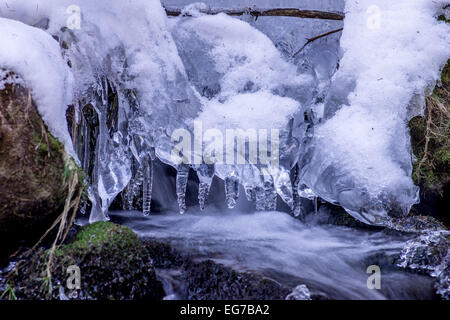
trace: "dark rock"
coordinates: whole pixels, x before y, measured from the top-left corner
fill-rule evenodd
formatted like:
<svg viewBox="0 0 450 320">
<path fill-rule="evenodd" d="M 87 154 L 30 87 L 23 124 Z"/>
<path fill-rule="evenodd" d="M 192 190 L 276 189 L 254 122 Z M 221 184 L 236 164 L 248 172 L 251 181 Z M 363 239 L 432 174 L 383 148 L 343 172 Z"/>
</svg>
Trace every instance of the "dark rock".
<svg viewBox="0 0 450 320">
<path fill-rule="evenodd" d="M 443 222 L 447 227 L 450 226 L 450 216 L 447 211 L 450 206 L 450 183 L 446 183 L 442 188 L 441 192 L 439 192 L 422 184 L 420 187 L 421 188 L 420 195 L 420 203 L 414 205 L 411 212 L 415 215 L 425 215 L 433 217 Z"/>
<path fill-rule="evenodd" d="M 174 291 L 179 298 L 190 300 L 284 300 L 292 290 L 282 285 L 255 272 L 241 272 L 210 260 L 196 261 L 188 254 L 180 252 L 172 247 L 170 243 L 152 239 L 142 240 L 148 252 L 152 258 L 156 267 L 158 268 L 158 274 L 165 275 L 169 274 L 172 282 L 171 286 L 176 287 Z"/>
<path fill-rule="evenodd" d="M 389 226 L 393 230 L 409 233 L 420 233 L 425 231 L 429 232 L 430 231 L 446 230 L 446 226 L 436 219 L 431 216 L 418 216 L 410 214 L 410 215 L 405 217 L 392 219 Z"/>
<path fill-rule="evenodd" d="M 191 262 L 185 266 L 185 290 L 186 298 L 190 300 L 284 300 L 291 291 L 274 281 L 255 273 L 243 272 L 238 272 L 230 268 L 209 260 L 201 262 L 197 263 Z"/>
<path fill-rule="evenodd" d="M 183 266 L 188 259 L 189 258 L 185 257 L 177 251 L 168 243 L 150 239 L 142 241 L 147 250 L 149 256 L 152 257 L 154 264 L 156 268 L 165 268 L 163 269 L 172 268 L 177 268 Z"/>
<path fill-rule="evenodd" d="M 312 213 L 307 216 L 306 221 L 319 224 L 326 224 L 338 226 L 343 226 L 353 228 L 368 230 L 378 231 L 384 229 L 381 227 L 368 225 L 356 219 L 346 212 L 342 207 L 336 206 L 332 204 L 326 203 L 322 203 L 317 213 Z"/>
</svg>

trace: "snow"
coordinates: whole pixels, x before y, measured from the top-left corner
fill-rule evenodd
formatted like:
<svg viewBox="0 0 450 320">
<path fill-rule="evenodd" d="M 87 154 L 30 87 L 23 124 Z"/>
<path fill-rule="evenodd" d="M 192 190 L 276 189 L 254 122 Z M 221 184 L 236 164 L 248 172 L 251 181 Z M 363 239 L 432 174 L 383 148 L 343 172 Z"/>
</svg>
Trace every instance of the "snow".
<svg viewBox="0 0 450 320">
<path fill-rule="evenodd" d="M 438 3 L 426 0 L 410 1 L 399 1 L 347 0 L 346 5 L 346 18 L 341 43 L 344 52 L 340 69 L 332 81 L 334 88 L 328 98 L 325 113 L 329 115 L 315 131 L 313 156 L 303 175 L 304 182 L 320 196 L 330 201 L 339 203 L 353 214 L 362 219 L 360 212 L 368 213 L 370 222 L 375 222 L 377 216 L 385 217 L 387 211 L 400 211 L 405 215 L 417 199 L 417 190 L 411 179 L 411 153 L 407 123 L 410 118 L 422 111 L 425 95 L 439 78 L 440 70 L 450 56 L 450 32 L 448 26 L 437 21 L 435 14 L 439 8 Z M 414 105 L 413 101 L 421 101 L 420 105 Z"/>
<path fill-rule="evenodd" d="M 62 57 L 58 43 L 47 33 L 39 29 L 31 27 L 17 21 L 0 18 L 0 28 L 2 35 L 0 55 L 0 67 L 16 73 L 24 79 L 24 85 L 30 88 L 33 97 L 38 107 L 38 111 L 49 128 L 50 132 L 62 142 L 69 154 L 74 155 L 71 138 L 68 132 L 66 118 L 66 110 L 71 101 L 72 77 Z"/>
<path fill-rule="evenodd" d="M 265 90 L 252 93 L 246 93 L 235 95 L 223 103 L 217 100 L 212 100 L 205 106 L 203 111 L 196 120 L 201 120 L 204 129 L 218 129 L 225 133 L 226 129 L 253 129 L 257 130 L 264 129 L 270 130 L 285 127 L 292 116 L 300 107 L 298 102 L 292 99 L 271 94 L 270 92 Z"/>
<path fill-rule="evenodd" d="M 196 46 L 202 48 L 210 48 L 207 53 L 207 58 L 212 59 L 214 63 L 214 70 L 223 76 L 220 80 L 221 97 L 228 97 L 244 90 L 245 86 L 251 83 L 255 90 L 261 89 L 270 90 L 275 88 L 281 84 L 294 86 L 304 84 L 304 78 L 298 76 L 296 70 L 293 66 L 282 59 L 280 53 L 269 38 L 245 22 L 230 17 L 224 14 L 210 16 L 206 15 L 192 19 L 177 18 L 179 22 L 172 27 L 177 42 L 184 47 Z M 199 63 L 203 56 L 190 57 Z M 187 44 L 188 40 L 194 43 Z M 186 50 L 180 47 L 180 51 Z"/>
</svg>

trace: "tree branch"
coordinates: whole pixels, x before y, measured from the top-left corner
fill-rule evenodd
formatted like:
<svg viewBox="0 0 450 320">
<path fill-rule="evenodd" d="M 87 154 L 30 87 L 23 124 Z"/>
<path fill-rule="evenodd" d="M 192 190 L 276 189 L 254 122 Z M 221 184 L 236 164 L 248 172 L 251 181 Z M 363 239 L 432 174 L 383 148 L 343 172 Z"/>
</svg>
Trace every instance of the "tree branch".
<svg viewBox="0 0 450 320">
<path fill-rule="evenodd" d="M 338 28 L 340 29 L 330 31 L 326 33 L 319 35 L 309 39 L 307 39 L 307 41 L 293 56 L 294 59 L 300 52 L 302 52 L 305 47 L 311 43 L 321 38 L 325 37 L 329 35 L 343 31 L 343 28 Z"/>
<path fill-rule="evenodd" d="M 231 16 L 241 16 L 247 14 L 255 17 L 266 16 L 283 16 L 288 17 L 307 18 L 314 19 L 337 20 L 339 21 L 344 20 L 345 15 L 342 13 L 311 10 L 303 10 L 292 8 L 266 9 L 257 9 L 247 8 L 245 9 L 228 9 L 206 10 L 200 10 L 201 13 L 210 15 L 214 15 L 219 13 L 223 13 L 227 14 Z M 165 8 L 167 16 L 182 16 L 182 10 L 174 8 Z"/>
</svg>

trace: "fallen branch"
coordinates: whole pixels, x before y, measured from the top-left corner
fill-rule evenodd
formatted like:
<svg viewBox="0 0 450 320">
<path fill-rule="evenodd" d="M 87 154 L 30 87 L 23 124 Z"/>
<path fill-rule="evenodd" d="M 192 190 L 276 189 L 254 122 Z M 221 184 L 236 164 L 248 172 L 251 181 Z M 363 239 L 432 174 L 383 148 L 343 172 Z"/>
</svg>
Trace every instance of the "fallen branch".
<svg viewBox="0 0 450 320">
<path fill-rule="evenodd" d="M 337 20 L 339 21 L 344 20 L 345 15 L 342 13 L 311 10 L 303 10 L 292 8 L 270 9 L 256 9 L 249 8 L 245 9 L 222 9 L 202 10 L 199 11 L 204 14 L 213 15 L 223 13 L 233 16 L 251 15 L 257 18 L 261 16 L 281 16 L 290 17 L 305 18 L 314 19 Z M 170 8 L 165 8 L 167 16 L 190 16 L 183 13 L 182 9 Z"/>
<path fill-rule="evenodd" d="M 330 35 L 336 33 L 343 31 L 343 27 L 339 29 L 335 30 L 316 36 L 312 38 L 307 39 L 307 41 L 293 56 L 294 59 L 299 53 L 303 51 L 306 46 L 315 41 L 319 39 Z"/>
</svg>

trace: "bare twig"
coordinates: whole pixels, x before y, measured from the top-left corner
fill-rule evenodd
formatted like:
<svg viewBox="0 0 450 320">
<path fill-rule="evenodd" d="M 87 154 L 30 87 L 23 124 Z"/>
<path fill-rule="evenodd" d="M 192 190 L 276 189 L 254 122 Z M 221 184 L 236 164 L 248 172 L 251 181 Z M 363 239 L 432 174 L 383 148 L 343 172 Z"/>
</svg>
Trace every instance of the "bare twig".
<svg viewBox="0 0 450 320">
<path fill-rule="evenodd" d="M 307 39 L 307 41 L 293 56 L 294 59 L 298 54 L 302 52 L 306 46 L 315 41 L 319 39 L 330 35 L 336 33 L 343 31 L 343 28 L 338 28 L 340 29 L 333 30 L 319 35 L 312 38 Z"/>
<path fill-rule="evenodd" d="M 314 19 L 337 20 L 339 21 L 344 20 L 345 15 L 343 13 L 312 10 L 303 10 L 292 8 L 266 9 L 258 9 L 247 8 L 243 9 L 222 9 L 202 10 L 199 11 L 204 14 L 213 15 L 223 13 L 227 14 L 231 16 L 241 16 L 247 14 L 255 17 L 266 16 L 283 16 L 288 17 L 307 18 Z M 165 8 L 167 16 L 179 16 L 183 15 L 182 9 L 172 8 Z M 189 16 L 188 14 L 183 16 Z"/>
<path fill-rule="evenodd" d="M 431 110 L 432 109 L 428 108 L 428 117 L 426 125 L 425 145 L 424 148 L 424 155 L 420 162 L 419 163 L 416 171 L 417 175 L 419 173 L 421 168 L 425 163 L 428 159 L 428 153 L 430 138 L 430 134 L 432 122 L 432 117 Z"/>
<path fill-rule="evenodd" d="M 439 113 L 448 120 L 450 117 L 448 110 L 443 106 L 442 106 L 440 102 L 432 97 L 428 97 L 426 101 L 427 101 L 427 118 L 425 134 L 425 139 L 424 154 L 417 167 L 415 171 L 416 177 L 420 180 L 420 170 L 425 163 L 434 168 L 434 165 L 432 159 L 429 159 L 430 154 L 429 151 L 429 145 L 431 140 L 431 136 L 439 137 L 440 136 L 445 138 L 445 136 L 439 133 L 432 130 L 432 126 L 439 130 L 439 128 L 433 121 L 433 111 Z M 421 143 L 424 141 L 422 139 Z"/>
</svg>

